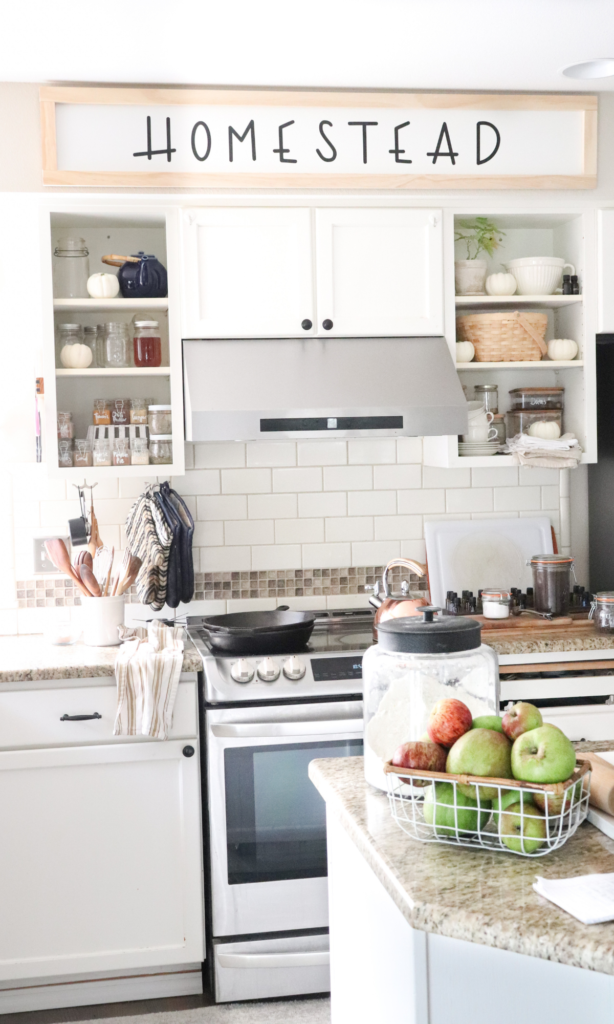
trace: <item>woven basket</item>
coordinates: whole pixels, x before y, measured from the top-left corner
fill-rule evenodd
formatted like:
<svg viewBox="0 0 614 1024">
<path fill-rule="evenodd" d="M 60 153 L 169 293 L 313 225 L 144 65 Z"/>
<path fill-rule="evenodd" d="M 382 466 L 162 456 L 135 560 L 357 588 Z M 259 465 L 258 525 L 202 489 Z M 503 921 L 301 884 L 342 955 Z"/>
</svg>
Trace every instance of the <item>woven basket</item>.
<svg viewBox="0 0 614 1024">
<path fill-rule="evenodd" d="M 547 347 L 544 340 L 548 319 L 545 313 L 515 311 L 480 314 L 468 314 L 457 317 L 457 341 L 470 341 L 475 347 L 475 362 L 492 362 L 539 361 L 547 354 Z"/>
</svg>

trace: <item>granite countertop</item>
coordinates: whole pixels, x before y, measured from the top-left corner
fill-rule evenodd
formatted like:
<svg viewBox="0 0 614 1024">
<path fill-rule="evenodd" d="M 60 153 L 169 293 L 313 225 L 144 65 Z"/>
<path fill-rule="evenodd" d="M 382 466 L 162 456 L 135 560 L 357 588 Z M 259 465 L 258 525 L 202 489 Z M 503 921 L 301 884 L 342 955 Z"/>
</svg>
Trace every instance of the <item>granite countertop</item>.
<svg viewBox="0 0 614 1024">
<path fill-rule="evenodd" d="M 42 635 L 0 636 L 0 683 L 79 678 L 113 677 L 118 647 L 91 647 L 79 642 L 69 646 L 54 646 Z M 202 659 L 189 638 L 185 642 L 182 672 L 198 672 L 202 666 Z"/>
<path fill-rule="evenodd" d="M 364 782 L 362 757 L 314 760 L 309 767 L 310 778 L 412 928 L 614 975 L 614 922 L 588 927 L 536 894 L 531 887 L 537 874 L 550 879 L 595 873 L 614 872 L 614 843 L 586 821 L 562 848 L 542 858 L 527 858 L 503 852 L 474 850 L 417 842 L 404 833 L 391 817 L 387 796 Z M 614 749 L 614 741 L 608 744 L 578 743 L 579 749 Z"/>
<path fill-rule="evenodd" d="M 524 630 L 516 628 L 482 631 L 482 642 L 492 647 L 500 655 L 533 654 L 580 651 L 610 650 L 614 653 L 614 634 L 605 634 L 596 632 L 593 622 L 564 627 L 550 626 Z"/>
</svg>

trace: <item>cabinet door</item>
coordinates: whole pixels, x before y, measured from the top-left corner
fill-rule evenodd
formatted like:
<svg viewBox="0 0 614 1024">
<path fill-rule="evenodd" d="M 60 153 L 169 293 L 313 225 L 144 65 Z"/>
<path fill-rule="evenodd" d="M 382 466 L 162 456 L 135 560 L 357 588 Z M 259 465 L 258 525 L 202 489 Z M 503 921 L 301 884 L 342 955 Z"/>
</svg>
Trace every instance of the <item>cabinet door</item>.
<svg viewBox="0 0 614 1024">
<path fill-rule="evenodd" d="M 228 337 L 307 336 L 314 333 L 314 292 L 312 267 L 311 212 L 306 209 L 225 209 L 190 210 L 184 211 L 182 228 L 183 274 L 183 337 Z"/>
<path fill-rule="evenodd" d="M 183 756 L 184 741 L 0 753 L 0 807 L 2 811 L 2 840 L 0 850 L 0 980 L 8 980 L 202 961 L 203 957 L 203 912 L 198 743 L 191 739 L 194 756 Z"/>
<path fill-rule="evenodd" d="M 321 209 L 316 212 L 317 297 L 317 334 L 343 336 L 418 336 L 443 334 L 443 298 L 442 215 L 440 210 L 420 209 Z"/>
</svg>

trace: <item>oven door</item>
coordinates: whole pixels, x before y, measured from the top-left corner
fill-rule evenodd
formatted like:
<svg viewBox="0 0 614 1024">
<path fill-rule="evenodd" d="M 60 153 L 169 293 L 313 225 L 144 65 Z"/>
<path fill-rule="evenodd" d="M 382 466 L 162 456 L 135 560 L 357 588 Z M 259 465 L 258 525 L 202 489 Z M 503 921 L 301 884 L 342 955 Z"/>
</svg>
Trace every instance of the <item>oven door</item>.
<svg viewBox="0 0 614 1024">
<path fill-rule="evenodd" d="M 328 923 L 325 804 L 306 774 L 309 762 L 316 758 L 362 755 L 363 718 L 361 701 L 350 701 L 288 706 L 273 706 L 206 711 L 212 892 L 213 932 L 215 937 L 326 927 Z"/>
</svg>

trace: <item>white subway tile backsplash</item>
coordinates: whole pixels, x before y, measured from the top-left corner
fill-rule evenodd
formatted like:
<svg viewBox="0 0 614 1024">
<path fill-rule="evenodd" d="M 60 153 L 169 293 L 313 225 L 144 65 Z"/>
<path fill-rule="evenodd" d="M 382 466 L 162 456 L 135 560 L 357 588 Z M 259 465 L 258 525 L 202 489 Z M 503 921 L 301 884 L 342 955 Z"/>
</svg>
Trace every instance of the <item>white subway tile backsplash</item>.
<svg viewBox="0 0 614 1024">
<path fill-rule="evenodd" d="M 225 523 L 224 531 L 225 543 L 229 545 L 248 545 L 271 544 L 275 543 L 274 526 L 273 520 L 233 520 Z"/>
<path fill-rule="evenodd" d="M 271 519 L 294 518 L 298 515 L 298 502 L 296 494 L 261 494 L 261 495 L 248 495 L 248 518 L 253 519 Z"/>
<path fill-rule="evenodd" d="M 396 462 L 396 442 L 394 438 L 382 438 L 380 439 L 354 439 L 348 441 L 348 460 L 350 464 L 372 465 Z"/>
<path fill-rule="evenodd" d="M 324 520 L 320 518 L 303 518 L 299 519 L 281 519 L 275 522 L 275 543 L 280 544 L 291 544 L 314 543 L 323 542 L 325 538 L 324 527 Z"/>
<path fill-rule="evenodd" d="M 519 469 L 519 484 L 523 486 L 542 485 L 554 485 L 559 486 L 559 476 L 560 470 L 543 468 L 528 466 L 521 466 Z"/>
<path fill-rule="evenodd" d="M 385 541 L 359 542 L 352 542 L 352 560 L 350 564 L 354 566 L 363 565 L 384 565 L 389 561 L 400 556 L 400 541 L 387 540 Z"/>
<path fill-rule="evenodd" d="M 418 489 L 407 491 L 399 491 L 397 496 L 399 513 L 419 514 L 424 513 L 436 513 L 445 511 L 445 491 L 442 489 L 435 489 L 429 490 Z"/>
<path fill-rule="evenodd" d="M 423 466 L 422 487 L 428 488 L 469 487 L 471 484 L 471 473 L 470 469 L 460 468 L 444 468 L 427 466 Z"/>
<path fill-rule="evenodd" d="M 348 493 L 348 515 L 387 515 L 396 514 L 397 508 L 396 491 L 357 491 Z"/>
<path fill-rule="evenodd" d="M 517 512 L 494 512 L 472 512 L 470 518 L 478 520 L 481 519 L 487 520 L 488 519 L 508 519 L 517 518 L 520 514 Z"/>
<path fill-rule="evenodd" d="M 219 546 L 223 546 L 224 542 L 224 521 L 197 521 L 195 524 L 193 538 L 193 547 Z"/>
<path fill-rule="evenodd" d="M 204 547 L 200 549 L 200 571 L 206 572 L 225 571 L 246 571 L 251 569 L 251 549 L 248 545 L 243 547 L 221 546 L 219 547 Z"/>
<path fill-rule="evenodd" d="M 368 516 L 364 517 L 343 516 L 338 518 L 326 518 L 326 540 L 329 542 L 352 541 L 365 541 L 374 539 L 374 529 L 373 518 Z"/>
<path fill-rule="evenodd" d="M 55 501 L 63 500 L 67 497 L 66 484 L 64 480 L 46 477 L 46 467 L 42 464 L 34 464 L 30 466 L 11 467 L 13 500 L 38 501 L 46 500 Z M 68 497 L 72 498 L 77 492 L 71 487 Z"/>
<path fill-rule="evenodd" d="M 221 469 L 222 494 L 238 494 L 265 493 L 271 491 L 271 470 L 267 468 L 247 468 L 243 469 Z M 290 488 L 282 488 L 287 491 Z"/>
<path fill-rule="evenodd" d="M 257 570 L 295 569 L 301 567 L 301 546 L 297 544 L 282 545 L 278 544 L 266 545 L 252 547 L 252 569 Z"/>
<path fill-rule="evenodd" d="M 323 471 L 324 491 L 355 490 L 362 490 L 371 489 L 373 485 L 373 470 L 371 466 L 347 466 L 343 467 L 325 467 Z"/>
<path fill-rule="evenodd" d="M 410 464 L 402 464 L 404 465 L 384 466 L 374 466 L 374 488 L 378 490 L 383 489 L 397 489 L 420 488 L 421 484 L 422 469 L 420 465 Z"/>
<path fill-rule="evenodd" d="M 63 524 L 63 532 L 68 535 L 68 528 L 67 523 L 68 519 L 77 517 L 80 513 L 79 508 L 79 503 L 72 500 L 68 501 L 44 500 L 40 502 L 40 527 L 57 527 Z M 16 523 L 16 527 L 22 525 L 17 518 Z M 94 505 L 98 514 L 98 504 Z"/>
<path fill-rule="evenodd" d="M 549 509 L 558 510 L 559 506 L 559 488 L 558 484 L 552 485 L 542 486 L 541 491 L 542 501 L 540 506 L 544 509 Z"/>
<path fill-rule="evenodd" d="M 6 609 L 4 610 L 0 610 L 0 635 L 15 635 L 18 631 L 18 611 L 15 609 Z"/>
<path fill-rule="evenodd" d="M 49 505 L 56 506 L 56 502 L 48 502 L 40 503 L 36 501 L 28 500 L 16 500 L 13 504 L 14 516 L 21 527 L 38 527 L 40 523 L 41 507 L 44 503 L 46 511 Z M 80 513 L 77 505 L 77 509 L 73 509 L 72 517 L 77 517 Z M 70 503 L 61 502 L 62 505 Z"/>
<path fill-rule="evenodd" d="M 210 495 L 220 494 L 221 490 L 220 471 L 217 469 L 188 470 L 183 477 L 173 478 L 172 485 L 182 496 L 187 496 Z"/>
<path fill-rule="evenodd" d="M 471 482 L 473 487 L 514 486 L 518 485 L 518 467 L 510 466 L 512 467 L 487 467 L 475 468 L 471 470 Z"/>
<path fill-rule="evenodd" d="M 120 524 L 114 525 L 107 524 L 100 530 L 103 542 L 109 547 L 115 547 L 116 552 L 119 552 L 121 548 L 121 528 Z"/>
<path fill-rule="evenodd" d="M 337 516 L 344 516 L 347 512 L 347 494 L 343 492 L 335 493 L 303 493 L 298 495 L 298 513 L 301 518 Z"/>
<path fill-rule="evenodd" d="M 197 497 L 198 520 L 235 520 L 247 518 L 248 500 L 246 495 L 237 495 L 209 496 Z"/>
<path fill-rule="evenodd" d="M 196 468 L 236 468 L 245 466 L 245 444 L 236 442 L 212 442 L 194 445 L 194 464 Z"/>
<path fill-rule="evenodd" d="M 194 469 L 194 444 L 190 442 L 185 442 L 184 449 L 185 470 Z"/>
<path fill-rule="evenodd" d="M 421 563 L 426 563 L 426 547 L 424 539 L 417 539 L 413 540 L 402 540 L 400 545 L 401 551 L 401 557 L 413 559 Z"/>
<path fill-rule="evenodd" d="M 272 474 L 273 484 L 272 489 L 275 493 L 322 491 L 322 469 L 318 467 L 311 468 L 301 468 L 273 469 Z"/>
<path fill-rule="evenodd" d="M 421 463 L 423 447 L 421 437 L 401 437 L 396 440 L 397 450 L 397 456 L 396 461 L 399 463 Z"/>
<path fill-rule="evenodd" d="M 396 515 L 392 516 L 376 516 L 374 521 L 375 529 L 375 540 L 394 540 L 417 539 L 422 538 L 422 517 L 418 515 Z"/>
<path fill-rule="evenodd" d="M 118 481 L 118 496 L 121 498 L 129 498 L 136 499 L 144 492 L 146 485 L 145 479 L 141 477 L 128 478 L 120 478 Z M 172 486 L 181 494 L 185 493 L 183 482 L 185 477 L 173 478 Z"/>
<path fill-rule="evenodd" d="M 451 513 L 462 512 L 468 512 L 493 511 L 493 492 L 492 488 L 478 488 L 474 487 L 463 489 L 448 489 L 446 492 L 446 510 Z"/>
<path fill-rule="evenodd" d="M 494 511 L 520 511 L 539 510 L 541 507 L 541 490 L 539 486 L 532 487 L 506 488 L 494 488 Z"/>
<path fill-rule="evenodd" d="M 247 445 L 247 466 L 252 467 L 283 467 L 296 465 L 296 444 L 292 442 L 252 442 Z"/>
<path fill-rule="evenodd" d="M 332 440 L 315 442 L 301 441 L 297 443 L 298 466 L 312 466 L 343 465 L 347 464 L 347 448 L 346 441 Z"/>
<path fill-rule="evenodd" d="M 369 608 L 369 593 L 363 593 L 361 594 L 348 594 L 328 595 L 326 598 L 326 607 L 332 610 L 349 608 Z"/>
<path fill-rule="evenodd" d="M 325 543 L 321 544 L 305 544 L 302 548 L 303 569 L 319 567 L 330 568 L 350 565 L 351 551 L 351 543 Z"/>
<path fill-rule="evenodd" d="M 134 503 L 133 499 L 117 499 L 95 500 L 95 511 L 100 528 L 107 524 L 112 525 L 120 525 L 125 524 L 128 514 Z M 72 511 L 71 518 L 80 513 Z M 105 532 L 101 528 L 101 533 Z"/>
</svg>

